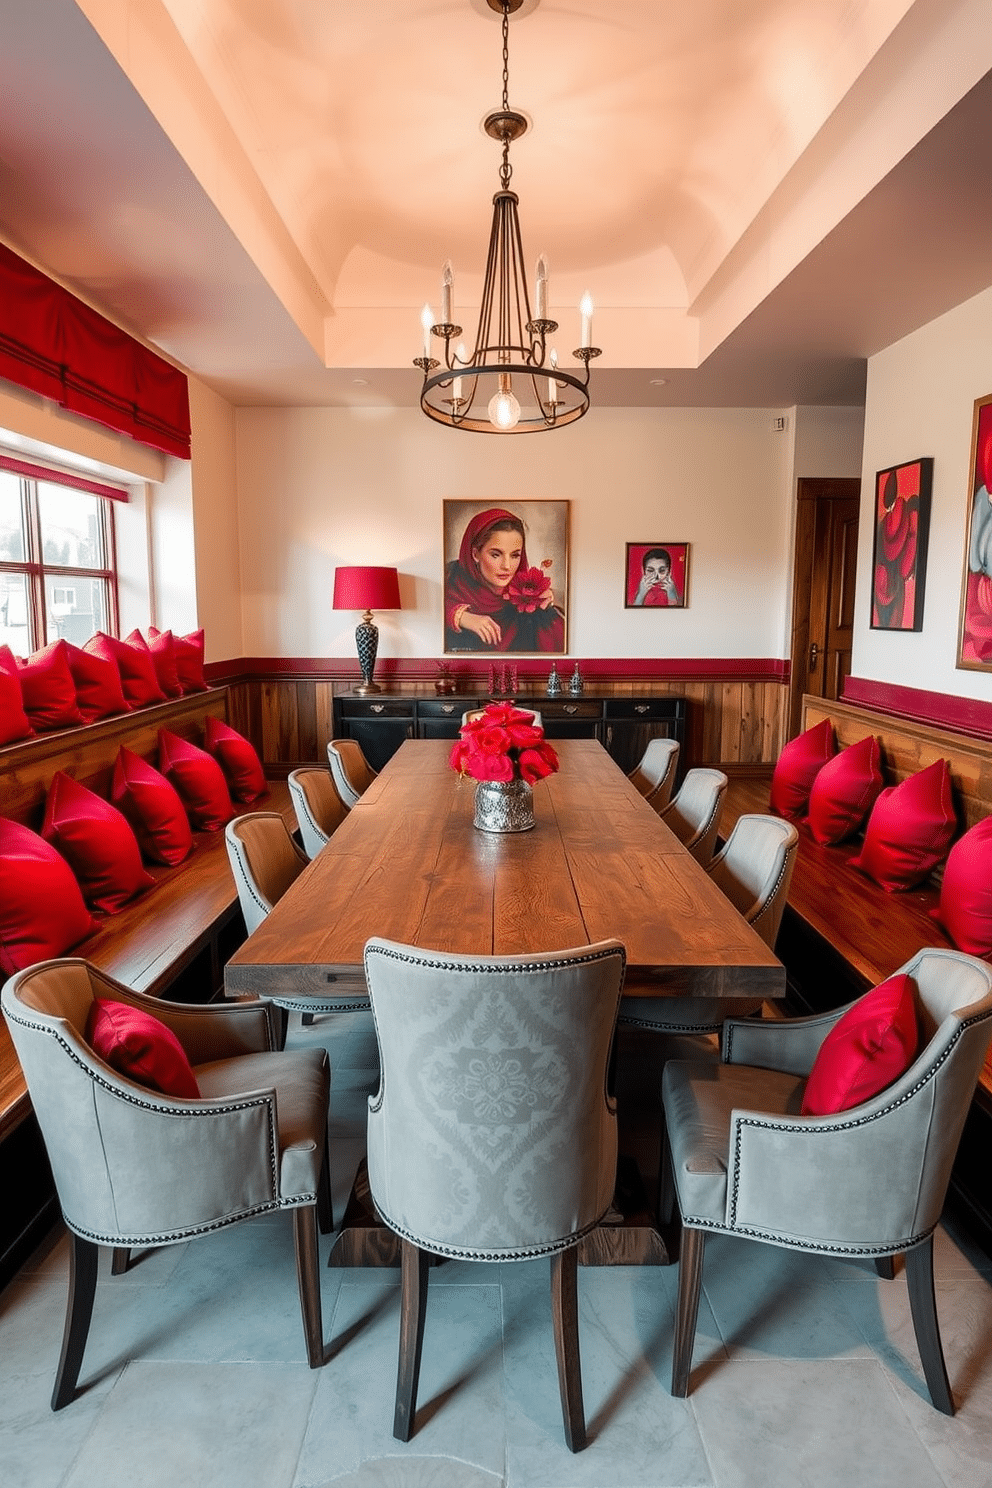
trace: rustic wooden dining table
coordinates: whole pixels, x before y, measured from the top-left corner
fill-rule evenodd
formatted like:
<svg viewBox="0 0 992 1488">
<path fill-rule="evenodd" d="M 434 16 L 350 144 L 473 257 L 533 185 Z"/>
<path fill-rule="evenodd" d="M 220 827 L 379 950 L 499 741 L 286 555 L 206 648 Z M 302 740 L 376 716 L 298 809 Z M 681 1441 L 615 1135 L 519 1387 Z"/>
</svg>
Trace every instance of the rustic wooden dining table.
<svg viewBox="0 0 992 1488">
<path fill-rule="evenodd" d="M 535 828 L 520 834 L 489 834 L 473 827 L 474 781 L 459 778 L 448 765 L 449 742 L 406 741 L 322 849 L 225 967 L 226 994 L 254 994 L 321 1004 L 364 991 L 363 949 L 371 935 L 444 952 L 497 955 L 568 949 L 616 936 L 626 946 L 629 995 L 774 998 L 786 992 L 783 966 L 595 740 L 556 740 L 561 771 L 534 785 Z M 668 1253 L 644 1204 L 639 1200 L 583 1241 L 580 1259 L 595 1264 L 666 1262 Z M 331 1258 L 334 1265 L 398 1264 L 398 1241 L 377 1223 L 361 1169 Z"/>
<path fill-rule="evenodd" d="M 364 989 L 363 948 L 371 935 L 444 952 L 503 955 L 565 949 L 616 936 L 625 946 L 632 995 L 771 998 L 785 993 L 785 969 L 595 740 L 557 740 L 561 770 L 533 787 L 536 828 L 526 833 L 490 834 L 473 827 L 474 780 L 457 776 L 448 766 L 449 743 L 409 740 L 402 745 L 318 855 L 226 965 L 225 991 L 289 997 L 312 995 L 318 1012 L 321 999 Z"/>
</svg>

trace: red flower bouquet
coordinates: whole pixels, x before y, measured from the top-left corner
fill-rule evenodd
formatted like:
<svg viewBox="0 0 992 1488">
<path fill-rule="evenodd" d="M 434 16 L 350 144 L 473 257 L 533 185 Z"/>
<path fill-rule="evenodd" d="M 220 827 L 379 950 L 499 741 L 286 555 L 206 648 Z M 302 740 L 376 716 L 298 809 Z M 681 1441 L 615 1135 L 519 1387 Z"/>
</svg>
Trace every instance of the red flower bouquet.
<svg viewBox="0 0 992 1488">
<path fill-rule="evenodd" d="M 559 770 L 558 755 L 545 739 L 543 729 L 534 725 L 532 714 L 517 709 L 510 704 L 489 704 L 478 717 L 463 725 L 450 756 L 450 766 L 462 775 L 468 775 L 478 781 L 508 782 L 517 778 L 531 784 Z"/>
</svg>

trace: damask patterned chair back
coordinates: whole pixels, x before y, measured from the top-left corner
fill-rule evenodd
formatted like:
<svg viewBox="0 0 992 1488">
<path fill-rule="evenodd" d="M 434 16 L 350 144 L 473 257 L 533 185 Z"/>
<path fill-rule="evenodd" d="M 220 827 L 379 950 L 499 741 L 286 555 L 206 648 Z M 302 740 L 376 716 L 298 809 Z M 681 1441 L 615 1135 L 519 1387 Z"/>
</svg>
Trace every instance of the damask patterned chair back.
<svg viewBox="0 0 992 1488">
<path fill-rule="evenodd" d="M 586 1444 L 577 1349 L 575 1246 L 608 1210 L 613 1197 L 617 1150 L 616 1109 L 609 1085 L 610 1054 L 625 965 L 624 949 L 616 940 L 542 956 L 474 957 L 439 954 L 375 939 L 366 945 L 365 969 L 380 1048 L 381 1086 L 369 1102 L 368 1167 L 370 1190 L 381 1217 L 403 1240 L 403 1324 L 394 1434 L 407 1441 L 412 1430 L 429 1254 L 502 1262 L 552 1255 L 556 1341 L 566 1438 L 574 1451 Z"/>
<path fill-rule="evenodd" d="M 640 762 L 628 777 L 638 790 L 658 812 L 662 810 L 670 803 L 680 753 L 680 744 L 676 739 L 657 738 L 650 740 Z"/>
<path fill-rule="evenodd" d="M 328 742 L 327 751 L 329 765 L 336 789 L 342 800 L 349 809 L 355 805 L 365 791 L 377 777 L 377 773 L 368 763 L 357 741 L 350 739 L 335 739 Z"/>
</svg>

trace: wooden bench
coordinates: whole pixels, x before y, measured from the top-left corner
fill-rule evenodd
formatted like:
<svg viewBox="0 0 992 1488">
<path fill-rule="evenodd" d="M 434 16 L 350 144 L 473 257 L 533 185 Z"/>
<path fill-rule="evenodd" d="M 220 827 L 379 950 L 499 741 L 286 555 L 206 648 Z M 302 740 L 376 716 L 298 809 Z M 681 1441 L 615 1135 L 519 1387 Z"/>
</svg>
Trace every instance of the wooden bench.
<svg viewBox="0 0 992 1488">
<path fill-rule="evenodd" d="M 246 936 L 222 831 L 194 833 L 194 851 L 184 863 L 171 867 L 148 865 L 156 884 L 114 916 L 100 917 L 100 928 L 69 952 L 87 959 L 131 988 L 176 1000 L 205 1001 L 222 992 L 224 963 Z M 109 798 L 113 766 L 121 745 L 155 764 L 160 727 L 201 746 L 207 716 L 227 719 L 228 689 L 220 687 L 78 728 L 44 734 L 0 749 L 0 786 L 3 815 L 39 830 L 47 791 L 54 774 L 63 769 L 100 795 Z M 31 1110 L 23 1079 L 5 1026 L 0 1019 L 0 1141 Z M 258 803 L 258 809 L 281 811 L 292 831 L 297 827 L 286 781 L 270 781 L 270 794 Z"/>
<path fill-rule="evenodd" d="M 850 864 L 860 851 L 861 839 L 830 846 L 818 845 L 806 826 L 799 825 L 800 844 L 776 950 L 788 972 L 787 1009 L 793 1013 L 816 1012 L 844 1004 L 887 977 L 925 945 L 950 947 L 952 943 L 929 912 L 939 903 L 940 869 L 916 890 L 889 893 Z M 940 759 L 947 760 L 961 832 L 992 813 L 992 742 L 846 703 L 805 696 L 803 701 L 802 730 L 830 719 L 840 747 L 847 747 L 870 735 L 879 741 L 885 784 L 895 784 Z M 992 1237 L 992 1185 L 987 1176 L 989 1144 L 992 1139 L 992 1053 L 987 1057 L 955 1170 L 955 1191 L 987 1245 Z M 768 783 L 745 786 L 732 781 L 728 790 L 730 802 L 721 823 L 724 836 L 742 810 L 768 810 Z"/>
</svg>

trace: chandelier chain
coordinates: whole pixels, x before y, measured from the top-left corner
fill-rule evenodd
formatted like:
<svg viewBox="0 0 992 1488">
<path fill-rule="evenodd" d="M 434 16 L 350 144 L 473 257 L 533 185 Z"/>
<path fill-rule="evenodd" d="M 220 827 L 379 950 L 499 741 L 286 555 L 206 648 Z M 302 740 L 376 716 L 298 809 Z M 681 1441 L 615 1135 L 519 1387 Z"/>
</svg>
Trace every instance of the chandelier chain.
<svg viewBox="0 0 992 1488">
<path fill-rule="evenodd" d="M 502 107 L 504 115 L 509 112 L 509 57 L 508 48 L 509 14 L 508 4 L 504 1 L 502 8 L 502 59 L 503 63 L 502 80 Z M 512 175 L 512 168 L 509 161 L 509 134 L 505 133 L 503 139 L 503 158 L 499 174 L 503 191 L 509 190 L 509 182 Z"/>
</svg>

